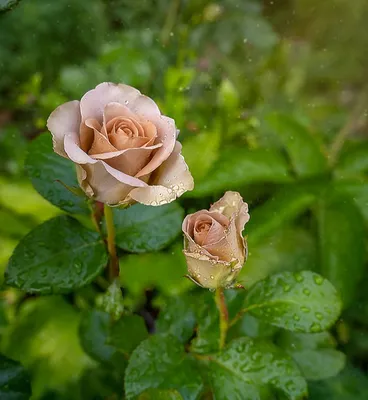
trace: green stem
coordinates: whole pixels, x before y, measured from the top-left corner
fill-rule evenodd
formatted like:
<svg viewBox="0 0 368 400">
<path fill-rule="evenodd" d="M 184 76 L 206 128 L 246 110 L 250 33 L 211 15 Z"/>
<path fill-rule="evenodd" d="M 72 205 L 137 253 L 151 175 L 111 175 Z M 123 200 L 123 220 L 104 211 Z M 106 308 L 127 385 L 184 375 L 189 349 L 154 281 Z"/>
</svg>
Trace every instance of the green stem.
<svg viewBox="0 0 368 400">
<path fill-rule="evenodd" d="M 119 264 L 117 255 L 116 251 L 115 240 L 115 230 L 112 210 L 109 206 L 105 204 L 104 207 L 104 212 L 107 231 L 107 246 L 110 257 L 109 266 L 109 279 L 112 281 L 119 276 Z"/>
<path fill-rule="evenodd" d="M 215 301 L 219 312 L 220 322 L 220 341 L 219 345 L 220 351 L 225 346 L 228 327 L 228 312 L 225 299 L 223 288 L 217 288 L 215 294 Z"/>
</svg>

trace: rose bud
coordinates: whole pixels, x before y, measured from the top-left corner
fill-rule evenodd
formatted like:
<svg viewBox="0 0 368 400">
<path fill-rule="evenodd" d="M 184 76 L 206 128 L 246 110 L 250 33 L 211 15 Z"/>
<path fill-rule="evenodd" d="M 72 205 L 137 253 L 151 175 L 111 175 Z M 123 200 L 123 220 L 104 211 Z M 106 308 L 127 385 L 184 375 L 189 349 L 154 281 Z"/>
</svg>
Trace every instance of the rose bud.
<svg viewBox="0 0 368 400">
<path fill-rule="evenodd" d="M 205 288 L 214 289 L 221 287 L 232 287 L 247 257 L 247 245 L 242 232 L 250 217 L 248 213 L 248 206 L 242 199 L 239 193 L 227 191 L 221 199 L 211 206 L 209 210 L 201 210 L 189 215 L 184 219 L 182 227 L 184 235 L 184 253 L 187 262 L 189 277 L 197 284 Z"/>
<path fill-rule="evenodd" d="M 137 202 L 149 205 L 159 205 L 171 202 L 188 190 L 193 190 L 193 179 L 181 154 L 181 145 L 176 139 L 178 132 L 173 119 L 162 115 L 156 103 L 148 97 L 143 95 L 135 88 L 123 84 L 103 83 L 85 94 L 80 101 L 73 101 L 63 104 L 53 111 L 47 121 L 47 125 L 53 137 L 53 146 L 56 153 L 73 161 L 76 165 L 79 184 L 85 193 L 96 200 L 111 205 L 125 205 Z"/>
</svg>

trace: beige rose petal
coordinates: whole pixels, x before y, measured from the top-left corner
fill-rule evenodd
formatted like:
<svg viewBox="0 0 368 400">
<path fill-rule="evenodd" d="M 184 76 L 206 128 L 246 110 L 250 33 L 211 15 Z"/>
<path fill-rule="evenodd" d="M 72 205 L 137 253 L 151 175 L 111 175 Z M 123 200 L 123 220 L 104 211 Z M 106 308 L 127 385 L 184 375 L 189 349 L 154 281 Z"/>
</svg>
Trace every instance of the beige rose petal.
<svg viewBox="0 0 368 400">
<path fill-rule="evenodd" d="M 156 153 L 152 159 L 140 172 L 136 177 L 140 177 L 148 174 L 157 169 L 170 155 L 173 151 L 176 143 L 176 128 L 174 120 L 170 118 L 163 116 L 159 116 L 161 117 L 151 120 L 155 125 L 157 129 L 157 140 L 163 144 L 160 150 Z"/>
<path fill-rule="evenodd" d="M 80 141 L 80 145 L 83 151 L 87 153 L 91 147 L 94 140 L 94 130 L 86 125 L 83 121 L 80 125 L 79 135 Z"/>
<path fill-rule="evenodd" d="M 87 92 L 82 98 L 80 104 L 82 120 L 86 120 L 88 118 L 96 118 L 101 124 L 103 121 L 103 115 L 105 107 L 108 103 L 116 102 L 128 106 L 128 104 L 134 102 L 141 94 L 138 90 L 130 86 L 121 84 L 117 84 L 109 82 L 105 82 L 100 84 L 94 89 Z"/>
<path fill-rule="evenodd" d="M 131 176 L 135 176 L 138 171 L 147 163 L 151 155 L 152 151 L 161 146 L 161 144 L 153 146 L 138 148 L 127 149 L 120 152 L 120 154 L 112 158 L 105 159 L 107 164 L 116 169 L 122 172 Z"/>
<path fill-rule="evenodd" d="M 238 242 L 239 234 L 236 227 L 235 220 L 231 220 L 231 221 L 226 234 L 216 242 L 211 242 L 203 246 L 203 248 L 213 255 L 218 256 L 222 260 L 229 261 L 235 258 L 241 261 L 242 265 L 244 261 L 244 252 L 245 248 L 243 244 Z"/>
<path fill-rule="evenodd" d="M 72 132 L 79 132 L 79 129 L 81 121 L 80 106 L 80 102 L 75 100 L 63 104 L 58 107 L 52 112 L 47 121 L 47 126 L 52 135 L 53 139 L 53 147 L 55 152 L 64 157 L 66 157 L 64 149 L 64 137 L 67 133 Z"/>
<path fill-rule="evenodd" d="M 248 207 L 247 203 L 243 202 L 242 198 L 238 192 L 227 191 L 222 198 L 212 205 L 209 211 L 216 211 L 230 218 L 235 214 L 242 214 L 242 220 L 244 220 L 244 224 L 249 221 Z"/>
<path fill-rule="evenodd" d="M 97 160 L 91 157 L 87 154 L 79 147 L 78 135 L 74 133 L 70 133 L 65 136 L 64 141 L 64 145 L 65 151 L 68 157 L 73 161 L 78 164 L 91 164 L 101 163 L 108 173 L 114 177 L 118 181 L 127 185 L 134 187 L 144 187 L 148 185 L 141 180 L 131 176 L 125 174 L 115 169 L 108 165 L 102 160 Z"/>
<path fill-rule="evenodd" d="M 181 148 L 181 144 L 176 142 L 175 148 L 170 156 L 152 175 L 152 183 L 150 182 L 151 186 L 147 186 L 143 188 L 139 188 L 133 189 L 129 196 L 133 199 L 140 203 L 148 205 L 160 205 L 172 202 L 178 197 L 182 195 L 185 191 L 192 190 L 194 186 L 194 182 L 182 155 L 180 154 Z M 137 178 L 140 174 L 136 174 Z"/>
<path fill-rule="evenodd" d="M 90 155 L 92 155 L 104 153 L 114 152 L 118 151 L 118 149 L 110 143 L 108 139 L 103 135 L 99 132 L 95 130 L 94 133 L 94 140 L 90 149 L 88 153 Z"/>
<path fill-rule="evenodd" d="M 115 205 L 124 201 L 132 187 L 118 181 L 110 174 L 109 174 L 101 163 L 97 163 L 93 164 L 77 165 L 77 175 L 79 184 L 89 197 L 93 197 L 95 200 L 112 205 Z"/>
<path fill-rule="evenodd" d="M 104 109 L 103 116 L 103 123 L 106 125 L 112 120 L 115 118 L 122 117 L 133 119 L 136 119 L 137 117 L 135 113 L 131 111 L 128 107 L 123 104 L 122 104 L 115 102 L 111 102 L 106 105 Z"/>
<path fill-rule="evenodd" d="M 201 286 L 205 288 L 214 289 L 221 287 L 230 285 L 234 280 L 241 268 L 236 261 L 230 262 L 216 261 L 210 257 L 197 253 L 190 253 L 184 250 L 184 254 L 186 258 L 189 275 Z"/>
</svg>

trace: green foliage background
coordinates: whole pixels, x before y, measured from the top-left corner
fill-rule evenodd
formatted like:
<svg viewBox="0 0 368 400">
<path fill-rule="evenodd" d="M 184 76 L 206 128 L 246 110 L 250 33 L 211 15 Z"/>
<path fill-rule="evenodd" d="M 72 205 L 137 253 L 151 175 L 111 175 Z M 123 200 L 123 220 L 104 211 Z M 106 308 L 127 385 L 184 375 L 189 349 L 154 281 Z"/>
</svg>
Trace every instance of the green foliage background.
<svg viewBox="0 0 368 400">
<path fill-rule="evenodd" d="M 83 232 L 91 228 L 86 203 L 52 182 L 57 178 L 73 186 L 73 168 L 62 160 L 47 170 L 44 163 L 53 157 L 50 138 L 43 134 L 47 117 L 59 103 L 78 98 L 102 81 L 122 82 L 135 86 L 158 102 L 163 113 L 176 119 L 185 158 L 196 181 L 195 190 L 153 215 L 133 207 L 126 215 L 115 214 L 121 260 L 124 307 L 143 317 L 150 332 L 171 333 L 171 340 L 160 343 L 160 336 L 153 336 L 139 344 L 140 352 L 153 350 L 154 364 L 147 369 L 142 388 L 152 388 L 141 395 L 132 382 L 124 382 L 127 398 L 154 399 L 213 398 L 201 389 L 201 375 L 177 349 L 190 341 L 194 326 L 197 333 L 190 346 L 199 354 L 212 350 L 218 336 L 205 305 L 212 304 L 211 297 L 183 278 L 186 269 L 181 250 L 180 223 L 184 214 L 207 207 L 227 190 L 238 190 L 249 204 L 251 219 L 246 228 L 250 256 L 239 278 L 247 290 L 271 274 L 313 270 L 333 283 L 343 299 L 343 314 L 331 331 L 312 334 L 289 332 L 248 314 L 228 334 L 240 345 L 256 353 L 259 339 L 269 339 L 266 350 L 273 354 L 275 344 L 293 357 L 307 380 L 310 400 L 361 400 L 368 398 L 368 320 L 367 267 L 368 183 L 367 99 L 368 37 L 367 33 L 368 3 L 364 0 L 290 0 L 286 1 L 250 0 L 88 0 L 22 0 L 0 16 L 0 266 L 3 272 L 18 241 L 39 224 L 53 217 L 72 223 L 65 213 L 71 214 L 84 224 Z M 107 331 L 106 314 L 93 307 L 103 303 L 101 282 L 91 283 L 96 276 L 92 270 L 83 279 L 88 285 L 67 294 L 39 297 L 3 285 L 0 294 L 0 351 L 10 359 L 20 361 L 30 375 L 34 399 L 119 399 L 123 388 L 122 379 L 129 355 L 140 341 L 132 342 L 134 337 L 146 338 L 138 321 L 131 321 L 130 345 L 115 342 L 115 334 Z M 221 369 L 227 363 L 219 358 L 203 379 L 217 390 L 217 399 L 233 398 L 251 388 L 245 383 L 234 383 L 225 394 L 221 379 L 230 380 Z M 181 365 L 191 383 L 179 393 L 164 383 L 179 377 L 149 375 L 163 364 Z M 282 399 L 281 395 L 253 377 L 263 389 L 249 399 Z M 128 369 L 133 377 L 138 354 L 134 352 Z M 228 302 L 236 304 L 236 293 L 228 291 Z M 43 285 L 36 293 L 56 293 Z M 0 359 L 9 370 L 18 368 Z M 24 394 L 30 385 L 22 378 Z M 167 351 L 171 360 L 159 358 Z M 0 398 L 4 389 L 0 378 Z M 162 226 L 153 225 L 159 217 Z"/>
</svg>

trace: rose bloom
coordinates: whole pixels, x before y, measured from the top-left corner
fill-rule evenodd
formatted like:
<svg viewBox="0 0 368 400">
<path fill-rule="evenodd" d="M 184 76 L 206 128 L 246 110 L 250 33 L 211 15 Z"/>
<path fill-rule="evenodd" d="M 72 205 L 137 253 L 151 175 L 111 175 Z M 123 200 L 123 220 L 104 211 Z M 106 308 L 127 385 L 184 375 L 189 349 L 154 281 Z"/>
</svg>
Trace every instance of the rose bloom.
<svg viewBox="0 0 368 400">
<path fill-rule="evenodd" d="M 249 221 L 248 206 L 242 199 L 239 193 L 227 191 L 221 199 L 211 206 L 210 210 L 201 210 L 185 217 L 182 227 L 184 235 L 184 253 L 187 262 L 189 277 L 196 283 L 204 288 L 215 289 L 219 287 L 231 287 L 234 283 L 236 277 L 240 271 L 247 257 L 247 247 L 246 242 L 242 234 L 245 224 Z"/>
<path fill-rule="evenodd" d="M 47 121 L 47 126 L 53 137 L 53 146 L 56 153 L 73 161 L 76 165 L 79 184 L 86 194 L 98 201 L 112 205 L 124 205 L 137 202 L 149 205 L 159 205 L 171 202 L 188 190 L 193 190 L 193 179 L 181 154 L 181 145 L 176 139 L 178 132 L 173 119 L 162 115 L 156 103 L 148 97 L 143 95 L 135 88 L 123 84 L 103 83 L 85 94 L 80 101 L 71 101 L 63 104 L 53 111 Z"/>
</svg>

